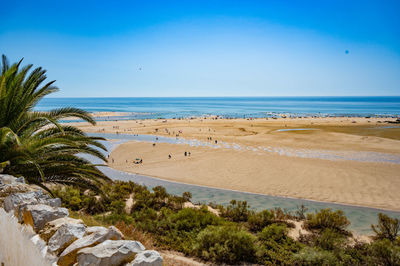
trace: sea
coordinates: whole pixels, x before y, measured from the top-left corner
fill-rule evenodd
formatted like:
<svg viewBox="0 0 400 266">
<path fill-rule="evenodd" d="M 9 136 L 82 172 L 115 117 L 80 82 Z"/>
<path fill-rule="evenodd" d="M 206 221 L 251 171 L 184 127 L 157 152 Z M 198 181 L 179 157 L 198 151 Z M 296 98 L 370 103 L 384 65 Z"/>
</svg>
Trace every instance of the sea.
<svg viewBox="0 0 400 266">
<path fill-rule="evenodd" d="M 36 106 L 35 110 L 44 111 L 62 107 L 75 107 L 83 109 L 90 112 L 120 112 L 129 113 L 119 118 L 121 119 L 178 118 L 216 115 L 230 118 L 271 117 L 284 114 L 290 116 L 369 116 L 396 117 L 400 117 L 400 96 L 394 96 L 392 97 L 161 97 L 143 97 L 105 98 L 45 98 Z M 103 119 L 107 120 L 107 116 Z"/>
</svg>

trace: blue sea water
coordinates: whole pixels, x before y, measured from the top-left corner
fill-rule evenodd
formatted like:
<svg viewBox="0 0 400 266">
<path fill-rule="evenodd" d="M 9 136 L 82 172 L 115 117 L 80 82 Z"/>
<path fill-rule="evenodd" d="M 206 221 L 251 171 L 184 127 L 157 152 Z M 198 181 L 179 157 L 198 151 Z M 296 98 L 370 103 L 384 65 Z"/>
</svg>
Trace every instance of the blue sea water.
<svg viewBox="0 0 400 266">
<path fill-rule="evenodd" d="M 299 116 L 306 115 L 353 116 L 400 116 L 400 96 L 395 97 L 198 97 L 188 98 L 184 97 L 168 98 L 133 98 L 129 97 L 123 98 L 45 98 L 37 105 L 36 110 L 48 110 L 56 108 L 69 106 L 81 108 L 90 112 L 105 112 L 109 111 L 124 112 L 130 112 L 129 118 L 141 119 L 152 118 L 172 118 L 211 115 L 218 115 L 226 117 L 267 117 L 282 113 Z"/>
</svg>

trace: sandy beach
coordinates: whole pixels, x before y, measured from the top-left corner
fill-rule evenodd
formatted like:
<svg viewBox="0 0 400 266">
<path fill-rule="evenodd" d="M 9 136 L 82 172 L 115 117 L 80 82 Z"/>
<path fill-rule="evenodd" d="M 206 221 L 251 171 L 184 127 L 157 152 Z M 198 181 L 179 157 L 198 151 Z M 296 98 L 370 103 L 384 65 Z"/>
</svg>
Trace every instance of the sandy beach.
<svg viewBox="0 0 400 266">
<path fill-rule="evenodd" d="M 400 128 L 384 121 L 394 121 L 394 118 L 349 118 L 345 117 L 327 118 L 230 119 L 218 119 L 210 117 L 178 120 L 174 119 L 115 121 L 100 122 L 94 127 L 84 123 L 75 123 L 86 132 L 96 132 L 128 134 L 147 134 L 200 140 L 211 145 L 194 147 L 186 144 L 176 144 L 141 142 L 132 141 L 118 146 L 109 156 L 114 159 L 114 163 L 110 160 L 109 165 L 115 169 L 157 177 L 168 180 L 242 191 L 372 207 L 394 210 L 400 211 L 400 164 L 396 161 L 400 156 Z M 240 149 L 220 147 L 211 147 L 215 142 L 241 146 Z M 142 165 L 132 163 L 137 158 L 143 159 Z M 264 147 L 268 147 L 275 152 L 265 152 Z M 393 162 L 380 160 L 386 158 L 394 158 Z"/>
</svg>

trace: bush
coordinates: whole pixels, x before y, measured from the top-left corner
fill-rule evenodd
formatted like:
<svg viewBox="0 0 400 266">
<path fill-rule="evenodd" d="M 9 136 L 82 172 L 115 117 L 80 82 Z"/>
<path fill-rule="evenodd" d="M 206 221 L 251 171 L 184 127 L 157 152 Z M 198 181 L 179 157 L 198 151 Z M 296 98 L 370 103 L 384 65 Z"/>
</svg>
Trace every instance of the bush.
<svg viewBox="0 0 400 266">
<path fill-rule="evenodd" d="M 256 232 L 260 231 L 266 226 L 272 223 L 274 218 L 274 217 L 273 213 L 267 210 L 263 210 L 265 211 L 254 213 L 255 214 L 250 214 L 248 218 L 248 226 L 251 231 Z"/>
<path fill-rule="evenodd" d="M 383 213 L 379 213 L 378 218 L 378 225 L 371 225 L 371 226 L 373 230 L 376 234 L 375 238 L 378 239 L 388 239 L 393 242 L 396 240 L 398 233 L 400 229 L 400 220 L 391 218 Z"/>
<path fill-rule="evenodd" d="M 198 233 L 209 225 L 219 225 L 224 221 L 217 216 L 211 213 L 205 208 L 197 209 L 185 208 L 177 212 L 167 208 L 162 208 L 158 214 L 155 210 L 148 208 L 131 213 L 134 217 L 137 226 L 140 230 L 152 233 L 159 243 L 161 245 L 169 249 L 173 249 L 179 251 L 189 254 L 192 252 L 192 245 Z"/>
<path fill-rule="evenodd" d="M 316 248 L 305 247 L 298 253 L 294 255 L 294 262 L 299 265 L 338 265 L 339 263 L 338 259 L 336 257 L 332 252 L 318 249 Z"/>
<path fill-rule="evenodd" d="M 260 240 L 265 241 L 270 241 L 272 240 L 276 242 L 282 242 L 287 239 L 287 229 L 286 225 L 282 224 L 271 224 L 263 229 L 261 233 L 260 231 L 259 238 Z"/>
<path fill-rule="evenodd" d="M 192 197 L 192 193 L 190 192 L 184 192 L 182 193 L 182 197 L 184 201 L 185 202 L 190 201 L 190 200 Z"/>
<path fill-rule="evenodd" d="M 372 243 L 370 248 L 370 252 L 373 257 L 373 263 L 376 265 L 400 265 L 400 247 L 398 246 L 393 245 L 393 243 L 388 239 L 382 239 L 384 240 L 379 240 Z"/>
<path fill-rule="evenodd" d="M 303 203 L 302 205 L 298 206 L 296 212 L 295 210 L 295 214 L 297 218 L 297 219 L 301 220 L 305 220 L 306 218 L 306 214 L 308 210 L 308 207 L 307 209 Z"/>
<path fill-rule="evenodd" d="M 193 250 L 196 255 L 204 259 L 220 263 L 224 263 L 237 264 L 244 261 L 249 262 L 256 262 L 256 254 L 255 237 L 249 233 L 236 226 L 228 225 L 223 226 L 210 226 L 199 233 L 196 239 L 196 243 Z"/>
<path fill-rule="evenodd" d="M 126 224 L 131 224 L 135 221 L 134 220 L 130 215 L 125 214 L 111 213 L 112 214 L 105 215 L 101 215 L 101 214 L 94 216 L 96 220 L 106 224 L 115 224 L 121 221 L 122 221 Z"/>
<path fill-rule="evenodd" d="M 344 236 L 336 231 L 328 228 L 328 229 L 323 230 L 320 234 L 315 240 L 315 245 L 323 249 L 328 250 L 333 250 L 340 249 L 344 248 L 345 244 L 346 244 L 347 240 L 346 236 Z"/>
<path fill-rule="evenodd" d="M 258 258 L 258 262 L 264 264 L 285 265 L 289 265 L 293 264 L 293 255 L 300 250 L 301 246 L 293 240 L 287 236 L 287 228 L 285 224 L 271 224 L 263 229 L 262 232 L 259 233 L 260 247 L 257 253 Z"/>
<path fill-rule="evenodd" d="M 333 211 L 330 209 L 322 209 L 314 214 L 307 214 L 307 219 L 305 223 L 306 227 L 311 230 L 319 230 L 321 231 L 325 229 L 331 229 L 339 232 L 348 234 L 349 232 L 346 231 L 346 229 L 350 223 L 350 222 L 341 210 Z"/>
<path fill-rule="evenodd" d="M 246 222 L 248 219 L 249 215 L 253 214 L 253 211 L 250 210 L 250 206 L 248 205 L 246 201 L 240 201 L 232 200 L 229 205 L 225 208 L 221 208 L 221 216 L 231 221 L 236 222 Z"/>
</svg>

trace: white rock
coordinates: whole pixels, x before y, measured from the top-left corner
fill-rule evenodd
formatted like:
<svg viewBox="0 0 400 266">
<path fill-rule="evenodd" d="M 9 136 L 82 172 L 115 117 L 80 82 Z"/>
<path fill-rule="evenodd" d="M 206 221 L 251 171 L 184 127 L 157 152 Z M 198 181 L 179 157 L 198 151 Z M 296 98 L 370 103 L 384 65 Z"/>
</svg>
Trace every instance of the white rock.
<svg viewBox="0 0 400 266">
<path fill-rule="evenodd" d="M 161 256 L 157 251 L 153 250 L 146 250 L 148 251 L 144 251 L 137 254 L 135 258 L 131 263 L 127 264 L 127 266 L 162 266 L 162 264 L 163 260 Z"/>
<path fill-rule="evenodd" d="M 4 199 L 4 208 L 7 212 L 14 211 L 14 215 L 18 218 L 19 222 L 22 222 L 22 216 L 23 210 L 27 205 L 42 204 L 48 205 L 52 207 L 61 207 L 61 200 L 58 198 L 52 198 L 48 195 L 43 193 L 43 192 L 39 190 L 31 192 L 23 193 L 18 193 L 12 194 L 8 196 Z"/>
<path fill-rule="evenodd" d="M 27 202 L 31 203 L 39 201 L 39 197 L 40 199 L 43 195 L 43 192 L 39 190 L 37 191 L 30 192 L 24 193 L 18 193 L 12 194 L 8 196 L 4 199 L 4 208 L 7 212 L 14 211 L 16 210 L 19 205 L 25 202 Z"/>
<path fill-rule="evenodd" d="M 145 250 L 145 247 L 141 243 L 137 241 L 123 240 L 107 240 L 102 243 L 94 247 L 81 249 L 78 253 L 77 257 L 77 261 L 79 266 L 116 266 L 130 261 L 134 258 L 136 254 Z"/>
<path fill-rule="evenodd" d="M 63 217 L 65 218 L 60 218 L 47 223 L 46 224 L 44 228 L 39 232 L 40 237 L 47 242 L 48 242 L 51 237 L 53 236 L 60 226 L 64 225 L 65 224 L 83 224 L 83 221 L 80 219 L 76 219 L 68 217 Z"/>
<path fill-rule="evenodd" d="M 44 228 L 45 224 L 56 219 L 61 218 L 68 216 L 69 212 L 66 208 L 55 208 L 47 205 L 41 204 L 31 205 L 26 206 L 23 210 L 23 222 L 26 224 L 31 225 L 36 232 L 37 232 Z"/>
<path fill-rule="evenodd" d="M 58 254 L 63 251 L 66 247 L 76 240 L 83 237 L 85 233 L 86 226 L 82 224 L 62 224 L 58 229 L 53 236 L 49 239 L 48 244 L 49 250 L 54 253 Z"/>
<path fill-rule="evenodd" d="M 21 177 L 17 178 L 11 175 L 4 174 L 0 174 L 0 184 L 12 184 L 21 183 L 25 183 L 25 181 L 24 177 Z"/>
<path fill-rule="evenodd" d="M 103 232 L 106 233 L 109 229 L 102 226 L 90 226 L 92 227 L 87 227 L 86 230 L 86 234 L 89 235 L 95 233 L 99 233 Z"/>
<path fill-rule="evenodd" d="M 59 258 L 58 263 L 60 266 L 71 265 L 75 263 L 78 251 L 84 248 L 91 247 L 99 244 L 107 240 L 119 240 L 123 238 L 122 233 L 118 229 L 113 226 L 111 226 L 106 230 L 96 227 L 94 232 L 79 239 L 75 241 L 62 252 Z"/>
</svg>

